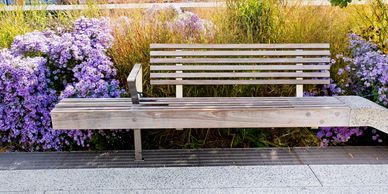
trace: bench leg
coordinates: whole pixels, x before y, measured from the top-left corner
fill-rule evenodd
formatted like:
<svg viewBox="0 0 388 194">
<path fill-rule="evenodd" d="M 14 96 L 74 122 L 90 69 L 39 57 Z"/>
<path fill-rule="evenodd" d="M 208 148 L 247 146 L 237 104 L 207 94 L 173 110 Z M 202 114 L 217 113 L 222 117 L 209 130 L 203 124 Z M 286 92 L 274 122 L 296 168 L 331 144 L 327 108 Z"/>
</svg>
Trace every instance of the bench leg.
<svg viewBox="0 0 388 194">
<path fill-rule="evenodd" d="M 134 137 L 135 153 L 135 159 L 136 161 L 140 161 L 143 160 L 142 154 L 142 150 L 141 133 L 141 129 L 134 129 Z"/>
</svg>

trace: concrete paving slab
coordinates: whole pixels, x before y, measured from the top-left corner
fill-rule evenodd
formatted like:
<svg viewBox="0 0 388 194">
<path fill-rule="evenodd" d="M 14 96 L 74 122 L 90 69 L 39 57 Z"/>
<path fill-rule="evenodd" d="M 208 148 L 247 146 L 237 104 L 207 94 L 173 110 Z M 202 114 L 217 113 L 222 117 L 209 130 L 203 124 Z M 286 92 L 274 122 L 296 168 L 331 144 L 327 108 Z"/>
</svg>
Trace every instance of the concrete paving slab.
<svg viewBox="0 0 388 194">
<path fill-rule="evenodd" d="M 159 168 L 127 168 L 83 169 L 31 170 L 9 170 L 0 171 L 0 192 L 13 191 L 66 191 L 83 190 L 87 191 L 100 190 L 115 190 L 119 189 L 126 190 L 146 191 L 150 190 L 183 189 L 208 189 L 231 188 L 255 188 L 298 187 L 304 187 L 321 186 L 309 167 L 304 165 L 288 165 L 284 166 L 233 166 L 211 167 L 181 167 Z"/>
<path fill-rule="evenodd" d="M 73 191 L 45 191 L 45 194 L 126 194 L 130 193 L 147 194 L 187 194 L 185 193 L 194 194 L 280 194 L 323 194 L 321 193 L 330 194 L 339 194 L 337 193 L 346 194 L 386 194 L 388 191 L 388 187 L 286 187 L 284 188 L 229 188 L 207 189 L 176 189 L 154 190 L 93 190 L 87 191 L 83 190 Z"/>
<path fill-rule="evenodd" d="M 373 186 L 377 187 L 384 186 L 388 186 L 388 164 L 374 165 L 366 165 L 362 164 L 360 165 L 310 165 L 310 167 L 323 186 Z"/>
</svg>

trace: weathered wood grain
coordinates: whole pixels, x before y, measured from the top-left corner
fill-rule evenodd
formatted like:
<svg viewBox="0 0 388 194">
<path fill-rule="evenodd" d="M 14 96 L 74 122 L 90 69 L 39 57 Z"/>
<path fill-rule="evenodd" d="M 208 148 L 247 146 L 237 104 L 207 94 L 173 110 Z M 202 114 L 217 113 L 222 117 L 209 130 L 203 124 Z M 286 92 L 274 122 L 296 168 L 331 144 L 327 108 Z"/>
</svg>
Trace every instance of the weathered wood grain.
<svg viewBox="0 0 388 194">
<path fill-rule="evenodd" d="M 304 58 L 300 59 L 296 58 L 239 58 L 241 57 L 235 58 L 204 58 L 200 57 L 196 58 L 155 58 L 151 57 L 150 62 L 151 63 L 169 63 L 174 64 L 172 63 L 177 63 L 188 64 L 186 63 L 201 64 L 211 63 L 214 64 L 228 64 L 236 63 L 234 64 L 245 63 L 251 63 L 274 64 L 291 64 L 302 63 L 307 64 L 311 63 L 315 64 L 320 63 L 328 63 L 330 62 L 330 58 L 326 57 Z"/>
<path fill-rule="evenodd" d="M 151 44 L 150 47 L 152 49 L 328 49 L 330 48 L 330 44 L 326 43 L 310 43 L 306 44 Z"/>
<path fill-rule="evenodd" d="M 281 80 L 233 80 L 227 79 L 229 80 L 152 80 L 150 81 L 152 85 L 293 85 L 308 84 L 312 85 L 317 84 L 330 84 L 330 80 L 326 79 L 314 79 L 306 80 L 308 79 L 302 80 L 285 80 L 287 79 Z"/>
<path fill-rule="evenodd" d="M 301 66 L 291 65 L 185 65 L 181 66 L 161 65 L 151 65 L 150 67 L 151 71 L 161 71 L 174 70 L 189 71 L 187 70 L 194 71 L 196 70 L 201 71 L 212 71 L 241 70 L 245 70 L 249 71 L 258 70 L 329 70 L 331 66 L 327 65 L 305 65 Z"/>
<path fill-rule="evenodd" d="M 152 78 L 280 78 L 301 77 L 312 78 L 314 77 L 318 78 L 330 77 L 330 73 L 328 72 L 304 72 L 306 73 L 300 72 L 265 72 L 253 73 L 227 72 L 219 72 L 215 73 L 151 73 L 150 76 Z"/>
<path fill-rule="evenodd" d="M 236 51 L 204 51 L 201 50 L 197 51 L 150 51 L 150 56 L 168 56 L 172 57 L 172 56 L 176 57 L 181 56 L 202 56 L 200 57 L 207 56 L 330 56 L 330 51 L 326 50 L 317 50 L 309 51 L 311 50 L 297 51 L 243 51 L 240 50 Z"/>
<path fill-rule="evenodd" d="M 118 110 L 77 110 L 73 111 L 67 110 L 52 110 L 53 127 L 56 129 L 118 129 L 139 128 L 146 129 L 169 128 L 250 128 L 273 127 L 299 127 L 322 126 L 348 126 L 349 118 L 350 109 L 341 107 L 331 108 L 292 108 L 288 107 L 272 108 L 249 108 L 243 107 L 230 109 L 226 108 L 200 109 L 194 108 L 174 109 L 166 109 L 163 107 L 152 109 L 145 109 L 135 107 L 125 110 L 120 109 Z"/>
</svg>

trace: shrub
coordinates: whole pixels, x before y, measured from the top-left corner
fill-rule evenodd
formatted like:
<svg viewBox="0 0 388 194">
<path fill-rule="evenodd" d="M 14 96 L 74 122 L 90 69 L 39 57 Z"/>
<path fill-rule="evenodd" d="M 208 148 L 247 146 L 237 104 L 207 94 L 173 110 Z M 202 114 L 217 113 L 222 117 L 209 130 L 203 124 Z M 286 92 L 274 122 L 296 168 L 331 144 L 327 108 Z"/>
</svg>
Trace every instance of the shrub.
<svg viewBox="0 0 388 194">
<path fill-rule="evenodd" d="M 331 86 L 327 88 L 327 94 L 332 95 L 345 94 L 362 96 L 382 105 L 388 108 L 388 56 L 380 51 L 374 43 L 364 40 L 359 36 L 353 33 L 349 35 L 350 43 L 349 49 L 351 53 L 349 57 L 344 57 L 338 54 L 338 58 L 345 61 L 348 65 L 344 68 L 339 70 L 338 74 L 344 78 L 336 84 L 331 84 Z M 323 146 L 327 146 L 330 143 L 336 144 L 346 142 L 353 136 L 359 136 L 363 134 L 363 130 L 359 128 L 321 128 L 317 135 L 322 141 Z M 374 130 L 372 140 L 382 141 Z"/>
<path fill-rule="evenodd" d="M 279 1 L 275 0 L 227 0 L 227 6 L 229 18 L 228 17 L 231 26 L 235 26 L 240 31 L 237 33 L 242 33 L 246 37 L 246 41 L 251 42 L 260 43 L 271 42 L 278 32 L 278 28 L 280 23 L 282 19 L 280 12 L 280 5 Z"/>
<path fill-rule="evenodd" d="M 374 43 L 380 50 L 388 54 L 388 5 L 382 0 L 373 0 L 369 5 L 370 9 L 358 11 L 358 15 L 362 23 L 361 28 L 355 29 L 360 35 L 363 38 Z"/>
<path fill-rule="evenodd" d="M 352 33 L 350 36 L 350 45 L 351 55 L 348 57 L 337 56 L 349 64 L 344 68 L 339 70 L 339 75 L 344 75 L 344 79 L 341 81 L 339 86 L 348 94 L 352 94 L 365 97 L 384 106 L 388 107 L 388 56 L 378 49 L 376 45 L 368 41 L 363 40 L 356 34 Z"/>
<path fill-rule="evenodd" d="M 107 49 L 112 45 L 113 41 L 107 19 L 93 19 L 81 18 L 75 22 L 72 30 L 68 32 L 38 31 L 16 37 L 10 49 L 2 52 L 0 71 L 2 76 L 0 91 L 1 97 L 0 125 L 1 129 L 1 144 L 20 143 L 22 149 L 29 150 L 44 150 L 51 149 L 60 150 L 73 141 L 79 146 L 85 147 L 93 132 L 76 130 L 66 131 L 56 131 L 51 128 L 50 111 L 59 100 L 64 97 L 119 97 L 122 92 L 119 87 L 118 82 L 115 78 L 116 72 L 110 59 L 106 54 Z"/>
<path fill-rule="evenodd" d="M 13 56 L 7 49 L 0 52 L 0 135 L 0 142 L 3 144 L 14 145 L 19 148 L 28 150 L 51 149 L 58 149 L 66 142 L 61 132 L 52 130 L 50 116 L 49 112 L 57 101 L 56 91 L 48 87 L 50 82 L 48 79 L 50 73 L 46 65 L 46 61 L 43 57 L 26 58 Z"/>
<path fill-rule="evenodd" d="M 214 35 L 214 26 L 212 22 L 202 19 L 197 15 L 191 12 L 185 12 L 180 14 L 171 22 L 169 24 L 171 31 L 177 34 L 180 34 L 181 37 L 187 41 L 197 41 L 201 39 L 201 37 L 208 38 L 212 38 Z"/>
<path fill-rule="evenodd" d="M 352 2 L 352 0 L 330 0 L 330 3 L 335 6 L 344 7 L 346 7 L 348 4 Z"/>
</svg>

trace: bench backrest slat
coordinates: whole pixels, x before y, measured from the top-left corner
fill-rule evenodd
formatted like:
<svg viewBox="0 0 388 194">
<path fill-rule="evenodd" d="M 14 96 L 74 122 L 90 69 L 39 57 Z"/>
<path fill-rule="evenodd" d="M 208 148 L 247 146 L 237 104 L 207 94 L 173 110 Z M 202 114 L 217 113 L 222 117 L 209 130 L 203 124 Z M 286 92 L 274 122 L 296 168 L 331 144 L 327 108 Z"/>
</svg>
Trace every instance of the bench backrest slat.
<svg viewBox="0 0 388 194">
<path fill-rule="evenodd" d="M 330 55 L 330 52 L 326 50 L 318 50 L 314 51 L 151 51 L 150 54 L 152 56 L 173 57 L 194 56 L 208 57 L 209 56 L 326 56 Z"/>
<path fill-rule="evenodd" d="M 228 57 L 230 58 L 151 58 L 150 61 L 152 64 L 163 63 L 182 63 L 180 64 L 187 63 L 204 64 L 208 63 L 221 64 L 238 64 L 245 63 L 250 64 L 254 63 L 259 64 L 270 64 L 283 63 L 287 64 L 306 63 L 328 63 L 330 62 L 330 58 L 326 57 L 314 58 L 232 58 Z"/>
<path fill-rule="evenodd" d="M 152 49 L 330 49 L 330 44 L 326 43 L 309 43 L 307 44 L 151 44 L 150 47 Z"/>
<path fill-rule="evenodd" d="M 276 80 L 151 80 L 151 84 L 154 85 L 296 85 L 317 84 L 330 84 L 330 80 L 316 79 L 318 80 L 306 80 L 308 79 L 301 80 L 283 79 L 280 79 Z"/>
<path fill-rule="evenodd" d="M 287 84 L 300 86 L 307 84 L 329 84 L 330 72 L 329 74 L 330 64 L 330 45 L 326 43 L 313 43 L 311 44 L 151 44 L 150 75 L 152 85 L 229 85 L 274 84 Z"/>
<path fill-rule="evenodd" d="M 171 70 L 172 71 L 176 70 L 185 71 L 201 70 L 206 71 L 219 71 L 223 70 L 227 71 L 232 70 L 329 70 L 331 66 L 327 65 L 305 65 L 301 66 L 291 65 L 184 65 L 180 66 L 166 65 L 151 65 L 150 69 L 152 70 L 150 71 L 167 71 Z"/>
</svg>

